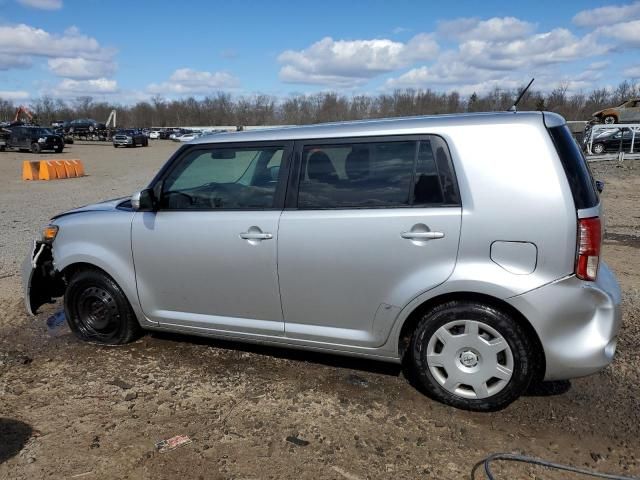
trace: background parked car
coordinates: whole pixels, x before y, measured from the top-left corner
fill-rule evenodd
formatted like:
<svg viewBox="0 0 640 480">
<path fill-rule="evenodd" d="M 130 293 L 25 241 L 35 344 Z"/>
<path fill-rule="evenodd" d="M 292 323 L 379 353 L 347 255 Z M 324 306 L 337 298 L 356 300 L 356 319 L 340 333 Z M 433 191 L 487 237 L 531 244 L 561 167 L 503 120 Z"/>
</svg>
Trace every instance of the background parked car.
<svg viewBox="0 0 640 480">
<path fill-rule="evenodd" d="M 9 129 L 10 132 L 6 147 L 17 149 L 21 151 L 30 151 L 33 153 L 39 153 L 45 150 L 52 150 L 58 153 L 62 152 L 64 148 L 64 142 L 62 137 L 53 133 L 50 129 L 42 127 L 30 126 L 16 126 Z"/>
<path fill-rule="evenodd" d="M 116 149 L 119 146 L 135 147 L 139 145 L 144 146 L 144 147 L 148 146 L 148 139 L 140 130 L 130 129 L 126 129 L 120 130 L 113 136 L 113 145 Z"/>
<path fill-rule="evenodd" d="M 629 129 L 620 130 L 620 129 L 607 130 L 609 129 L 596 133 L 593 139 L 591 150 L 594 154 L 603 154 L 609 152 L 620 152 L 620 144 L 622 140 L 622 151 L 629 152 L 633 143 L 634 152 L 640 151 L 640 131 L 636 130 L 634 138 L 633 132 Z"/>
<path fill-rule="evenodd" d="M 187 142 L 195 139 L 200 137 L 203 133 L 198 131 L 193 131 L 191 132 L 185 133 L 175 139 L 176 141 L 183 142 Z"/>
<path fill-rule="evenodd" d="M 595 112 L 592 115 L 594 122 L 599 123 L 611 124 L 622 123 L 640 123 L 640 98 L 636 98 L 624 102 L 616 107 L 608 108 Z"/>
<path fill-rule="evenodd" d="M 158 130 L 151 130 L 149 133 L 149 138 L 152 139 L 157 139 L 161 138 L 160 135 L 161 132 Z"/>
<path fill-rule="evenodd" d="M 67 129 L 68 132 L 77 134 L 86 133 L 93 133 L 97 131 L 103 130 L 106 128 L 105 124 L 92 119 L 77 119 L 69 122 Z"/>
</svg>

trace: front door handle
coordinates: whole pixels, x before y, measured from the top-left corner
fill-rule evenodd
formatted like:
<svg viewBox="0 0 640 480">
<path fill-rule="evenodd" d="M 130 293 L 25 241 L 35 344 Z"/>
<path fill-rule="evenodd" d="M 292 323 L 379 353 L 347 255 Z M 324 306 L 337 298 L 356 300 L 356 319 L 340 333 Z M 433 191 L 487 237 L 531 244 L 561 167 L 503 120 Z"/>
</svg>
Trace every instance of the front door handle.
<svg viewBox="0 0 640 480">
<path fill-rule="evenodd" d="M 246 232 L 244 232 L 239 234 L 241 239 L 252 240 L 265 240 L 272 239 L 273 235 L 270 233 L 247 232 Z"/>
<path fill-rule="evenodd" d="M 424 240 L 439 239 L 444 238 L 445 234 L 443 232 L 427 231 L 407 231 L 400 234 L 403 239 L 418 240 Z"/>
</svg>

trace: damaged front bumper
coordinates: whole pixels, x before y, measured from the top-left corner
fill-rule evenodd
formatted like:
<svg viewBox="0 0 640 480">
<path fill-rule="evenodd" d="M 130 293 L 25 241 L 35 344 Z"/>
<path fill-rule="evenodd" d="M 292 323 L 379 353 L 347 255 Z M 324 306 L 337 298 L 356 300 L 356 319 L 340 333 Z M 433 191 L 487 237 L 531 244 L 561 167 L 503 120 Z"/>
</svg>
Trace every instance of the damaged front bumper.
<svg viewBox="0 0 640 480">
<path fill-rule="evenodd" d="M 22 267 L 22 279 L 26 310 L 31 315 L 35 315 L 40 306 L 53 302 L 53 299 L 64 295 L 65 285 L 62 276 L 55 270 L 53 262 L 52 248 L 50 244 L 40 241 L 35 241 L 30 255 L 25 258 Z"/>
</svg>

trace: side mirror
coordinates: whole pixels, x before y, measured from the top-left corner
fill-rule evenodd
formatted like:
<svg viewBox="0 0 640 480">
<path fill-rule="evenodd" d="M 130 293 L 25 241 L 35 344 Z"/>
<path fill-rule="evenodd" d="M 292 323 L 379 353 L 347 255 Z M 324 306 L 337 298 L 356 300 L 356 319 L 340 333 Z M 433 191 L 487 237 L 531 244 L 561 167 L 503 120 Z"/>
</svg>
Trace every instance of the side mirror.
<svg viewBox="0 0 640 480">
<path fill-rule="evenodd" d="M 140 191 L 133 194 L 131 198 L 131 202 L 133 210 L 142 212 L 147 211 L 156 211 L 156 205 L 155 196 L 152 189 L 145 189 Z"/>
<path fill-rule="evenodd" d="M 605 183 L 604 181 L 596 180 L 595 185 L 596 183 L 596 188 L 599 193 L 602 193 L 604 189 Z"/>
</svg>

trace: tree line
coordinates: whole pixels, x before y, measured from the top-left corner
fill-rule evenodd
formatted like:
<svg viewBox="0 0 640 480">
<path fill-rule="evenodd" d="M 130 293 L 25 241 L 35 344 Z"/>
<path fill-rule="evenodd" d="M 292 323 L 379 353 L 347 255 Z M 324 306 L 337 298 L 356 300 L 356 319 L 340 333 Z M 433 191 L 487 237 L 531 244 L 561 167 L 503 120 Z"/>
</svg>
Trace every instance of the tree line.
<svg viewBox="0 0 640 480">
<path fill-rule="evenodd" d="M 420 90 L 405 89 L 376 95 L 346 95 L 334 92 L 326 92 L 280 98 L 263 94 L 236 96 L 223 92 L 215 92 L 201 99 L 191 97 L 171 100 L 158 96 L 130 105 L 117 104 L 84 96 L 68 101 L 48 96 L 37 97 L 27 105 L 41 125 L 49 125 L 52 121 L 91 118 L 104 123 L 113 108 L 117 111 L 118 126 L 139 127 L 241 125 L 268 125 L 301 124 L 361 119 L 418 115 L 507 110 L 518 96 L 519 90 L 495 89 L 485 94 L 472 94 L 465 98 L 457 92 L 437 92 L 430 89 Z M 559 113 L 568 120 L 588 120 L 592 113 L 603 108 L 617 105 L 632 97 L 640 97 L 640 83 L 624 81 L 615 88 L 601 88 L 586 92 L 569 93 L 566 84 L 548 92 L 529 91 L 520 102 L 518 110 L 544 110 Z M 17 107 L 12 101 L 0 99 L 0 120 L 12 120 Z"/>
</svg>

